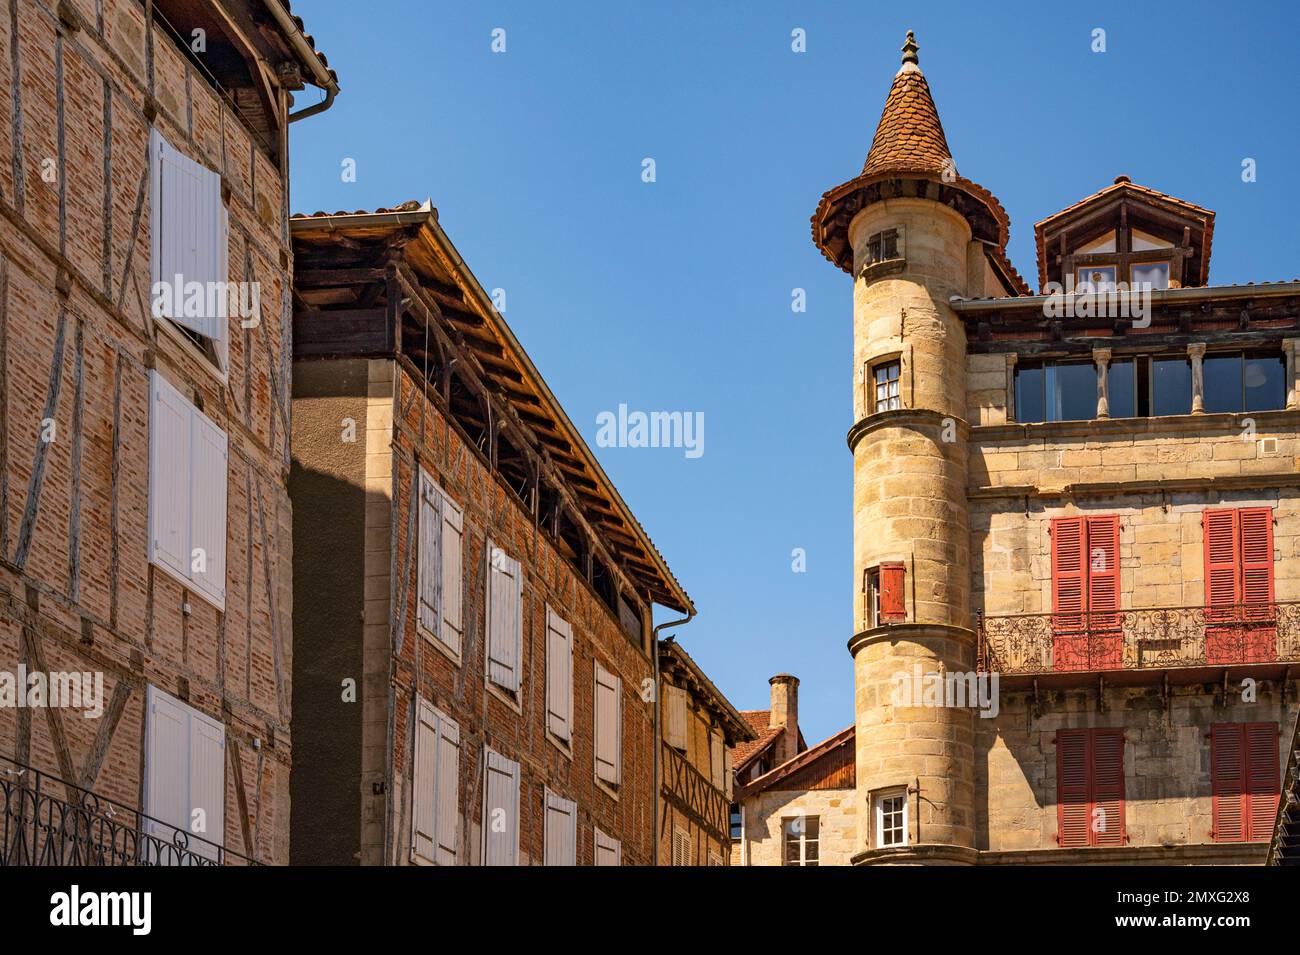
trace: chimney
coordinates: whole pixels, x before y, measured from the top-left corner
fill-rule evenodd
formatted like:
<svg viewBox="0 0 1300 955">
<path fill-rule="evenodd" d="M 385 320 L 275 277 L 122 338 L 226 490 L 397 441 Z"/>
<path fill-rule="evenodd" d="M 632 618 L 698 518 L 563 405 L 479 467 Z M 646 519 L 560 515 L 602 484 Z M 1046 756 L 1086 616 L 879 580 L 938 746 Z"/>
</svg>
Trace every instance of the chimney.
<svg viewBox="0 0 1300 955">
<path fill-rule="evenodd" d="M 799 751 L 798 738 L 798 691 L 799 681 L 795 676 L 783 673 L 770 677 L 771 695 L 769 727 L 783 727 L 786 731 L 776 745 L 776 763 L 780 764 L 796 755 Z"/>
</svg>

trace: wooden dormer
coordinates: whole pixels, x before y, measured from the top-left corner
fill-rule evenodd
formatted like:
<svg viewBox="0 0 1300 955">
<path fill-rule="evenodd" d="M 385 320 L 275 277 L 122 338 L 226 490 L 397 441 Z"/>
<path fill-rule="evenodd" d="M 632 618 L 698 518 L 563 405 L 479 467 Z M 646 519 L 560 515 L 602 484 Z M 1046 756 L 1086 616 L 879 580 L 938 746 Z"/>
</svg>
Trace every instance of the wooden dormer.
<svg viewBox="0 0 1300 955">
<path fill-rule="evenodd" d="M 1110 283 L 1148 282 L 1156 289 L 1207 285 L 1214 212 L 1134 183 L 1126 176 L 1118 176 L 1114 184 L 1035 224 L 1040 290 L 1055 282 L 1069 289 L 1072 275 L 1074 288 L 1087 283 L 1102 289 Z"/>
</svg>

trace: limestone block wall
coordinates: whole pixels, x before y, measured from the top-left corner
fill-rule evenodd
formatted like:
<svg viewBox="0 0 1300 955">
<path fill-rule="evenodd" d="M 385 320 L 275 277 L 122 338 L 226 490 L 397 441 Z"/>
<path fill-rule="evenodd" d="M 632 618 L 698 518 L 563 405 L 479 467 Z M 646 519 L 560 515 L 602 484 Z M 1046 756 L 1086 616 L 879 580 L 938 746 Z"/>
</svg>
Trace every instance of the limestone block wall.
<svg viewBox="0 0 1300 955">
<path fill-rule="evenodd" d="M 853 855 L 860 851 L 857 833 L 857 815 L 854 789 L 772 790 L 761 793 L 745 802 L 745 864 L 753 866 L 779 866 L 784 864 L 783 820 L 801 815 L 818 817 L 820 866 L 850 865 Z M 733 847 L 732 864 L 740 864 L 741 850 L 738 845 Z"/>
<path fill-rule="evenodd" d="M 1056 849 L 1058 845 L 1056 731 L 1062 728 L 1107 727 L 1124 728 L 1125 828 L 1131 846 L 1176 846 L 1212 844 L 1211 752 L 1208 732 L 1214 723 L 1275 722 L 1289 729 L 1297 718 L 1296 685 L 1293 680 L 1285 696 L 1278 682 L 1259 682 L 1255 702 L 1244 702 L 1240 686 L 1234 685 L 1224 706 L 1212 686 L 1173 687 L 1167 710 L 1159 686 L 1108 688 L 1100 711 L 1095 687 L 1040 693 L 1040 710 L 1035 716 L 1033 694 L 1003 692 L 997 718 L 975 720 L 977 744 L 976 798 L 978 823 L 977 848 L 992 851 Z M 1284 765 L 1286 738 L 1278 737 L 1279 755 Z M 1109 850 L 1079 849 L 1080 854 Z M 1239 846 L 1250 857 L 1251 846 Z M 1230 853 L 1232 844 L 1219 844 Z"/>
</svg>

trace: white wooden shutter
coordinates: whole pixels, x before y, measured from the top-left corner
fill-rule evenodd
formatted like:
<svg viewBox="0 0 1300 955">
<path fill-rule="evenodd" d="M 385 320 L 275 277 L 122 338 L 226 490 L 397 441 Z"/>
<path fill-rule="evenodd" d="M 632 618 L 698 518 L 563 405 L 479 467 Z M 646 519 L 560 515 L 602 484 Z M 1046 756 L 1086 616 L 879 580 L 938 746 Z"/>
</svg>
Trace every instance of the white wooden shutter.
<svg viewBox="0 0 1300 955">
<path fill-rule="evenodd" d="M 158 821 L 146 821 L 146 830 L 164 845 L 172 845 L 175 829 L 201 837 L 190 841 L 190 849 L 201 856 L 215 859 L 218 846 L 224 845 L 225 761 L 225 729 L 220 722 L 200 712 L 149 684 L 146 695 L 146 719 L 145 814 Z M 196 831 L 197 809 L 202 809 L 203 831 Z M 150 849 L 150 855 L 157 861 L 157 855 Z"/>
<path fill-rule="evenodd" d="M 559 739 L 570 742 L 572 733 L 573 677 L 573 639 L 571 626 L 547 607 L 547 650 L 546 673 L 547 723 L 549 731 Z"/>
<path fill-rule="evenodd" d="M 421 468 L 419 476 L 418 553 L 418 625 L 431 637 L 438 637 L 438 590 L 440 581 L 438 556 L 441 525 L 440 507 L 441 495 L 431 476 Z"/>
<path fill-rule="evenodd" d="M 685 690 L 668 684 L 665 688 L 665 697 L 667 705 L 666 740 L 670 745 L 680 750 L 685 751 L 687 747 L 687 695 Z"/>
<path fill-rule="evenodd" d="M 725 748 L 723 756 L 724 789 L 726 797 L 729 803 L 733 799 L 734 781 L 734 773 L 732 761 L 732 752 L 730 748 Z"/>
<path fill-rule="evenodd" d="M 576 803 L 558 796 L 547 788 L 545 793 L 544 864 L 550 866 L 576 866 Z"/>
<path fill-rule="evenodd" d="M 458 859 L 459 819 L 459 765 L 460 745 L 458 724 L 440 713 L 437 752 L 436 809 L 436 828 L 437 862 L 441 865 L 455 865 Z"/>
<path fill-rule="evenodd" d="M 163 315 L 218 344 L 224 371 L 227 315 L 227 298 L 224 285 L 228 279 L 228 212 L 221 198 L 221 176 L 174 149 L 155 128 L 150 135 L 151 187 L 151 281 L 175 284 L 179 275 L 180 289 L 174 296 L 185 302 L 185 284 L 201 282 L 205 304 L 201 315 L 187 315 L 184 307 L 178 313 L 173 307 L 173 295 L 161 297 Z M 220 281 L 220 293 L 209 297 L 208 290 Z"/>
<path fill-rule="evenodd" d="M 149 525 L 149 559 L 185 580 L 190 577 L 190 496 L 192 459 L 191 444 L 191 423 L 192 405 L 155 370 L 150 372 L 151 395 L 149 493 L 148 505 Z"/>
<path fill-rule="evenodd" d="M 611 674 L 597 661 L 594 665 L 595 673 L 595 769 L 596 777 L 617 786 L 620 780 L 621 746 L 621 679 Z"/>
<path fill-rule="evenodd" d="M 720 790 L 724 789 L 725 774 L 724 767 L 724 745 L 722 735 L 715 730 L 710 733 L 710 753 L 711 779 L 715 788 Z"/>
<path fill-rule="evenodd" d="M 693 864 L 691 839 L 689 833 L 680 827 L 674 826 L 672 845 L 672 866 L 689 866 Z"/>
<path fill-rule="evenodd" d="M 223 724 L 191 708 L 189 742 L 190 812 L 191 830 L 204 841 L 191 842 L 192 849 L 208 858 L 216 859 L 217 847 L 224 845 L 225 769 L 225 730 Z M 201 817 L 207 831 L 196 831 L 197 821 Z"/>
<path fill-rule="evenodd" d="M 187 564 L 194 587 L 220 610 L 224 610 L 226 563 L 228 456 L 227 435 L 198 410 L 192 409 L 191 511 L 190 549 Z"/>
<path fill-rule="evenodd" d="M 606 834 L 597 827 L 595 831 L 595 842 L 594 865 L 599 866 L 621 866 L 621 842 Z"/>
<path fill-rule="evenodd" d="M 440 638 L 458 657 L 461 651 L 463 568 L 462 552 L 463 548 L 463 512 L 459 505 L 444 493 L 441 497 L 441 512 L 442 516 L 440 548 L 441 581 L 440 592 Z"/>
<path fill-rule="evenodd" d="M 412 859 L 434 863 L 436 856 L 434 844 L 436 826 L 435 803 L 435 781 L 437 773 L 437 751 L 438 721 L 432 707 L 422 699 L 417 706 L 417 718 L 412 803 Z"/>
<path fill-rule="evenodd" d="M 482 825 L 484 847 L 483 864 L 490 866 L 510 866 L 518 864 L 520 774 L 518 764 L 485 747 L 485 776 Z"/>
<path fill-rule="evenodd" d="M 508 555 L 489 539 L 487 546 L 487 628 L 488 634 L 487 677 L 498 685 L 513 692 L 518 692 L 521 682 L 522 581 L 519 562 Z"/>
</svg>

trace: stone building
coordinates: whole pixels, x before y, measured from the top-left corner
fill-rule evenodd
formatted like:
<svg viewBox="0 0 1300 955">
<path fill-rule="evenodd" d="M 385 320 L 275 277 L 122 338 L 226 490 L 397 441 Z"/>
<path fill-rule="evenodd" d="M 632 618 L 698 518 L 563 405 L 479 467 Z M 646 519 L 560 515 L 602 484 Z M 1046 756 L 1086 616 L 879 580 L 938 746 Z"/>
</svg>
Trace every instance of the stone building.
<svg viewBox="0 0 1300 955">
<path fill-rule="evenodd" d="M 659 688 L 661 740 L 660 792 L 663 804 L 659 813 L 658 864 L 719 866 L 731 864 L 732 842 L 729 827 L 729 809 L 733 796 L 732 752 L 736 745 L 757 739 L 754 730 L 675 639 L 659 640 Z"/>
<path fill-rule="evenodd" d="M 1035 295 L 1005 256 L 1009 219 L 990 191 L 959 175 L 910 34 L 862 172 L 824 195 L 812 219 L 813 241 L 831 262 L 853 276 L 854 570 L 857 863 L 1260 863 L 1267 852 L 1287 748 L 1281 732 L 1296 721 L 1300 652 L 1300 481 L 1297 453 L 1300 282 L 1211 285 L 1212 211 L 1118 177 L 1114 183 L 1035 225 L 1039 291 Z"/>
<path fill-rule="evenodd" d="M 296 746 L 292 859 L 295 863 L 493 865 L 654 865 L 658 844 L 658 743 L 652 603 L 693 615 L 691 602 L 442 228 L 433 207 L 412 202 L 392 210 L 299 216 L 291 221 L 295 256 L 292 495 L 294 520 L 297 651 L 293 670 Z"/>
<path fill-rule="evenodd" d="M 771 677 L 771 709 L 743 713 L 755 731 L 755 740 L 736 749 L 736 787 L 731 812 L 731 864 L 753 866 L 810 866 L 847 865 L 857 850 L 855 771 L 855 726 L 850 726 L 809 748 L 798 727 L 798 679 L 788 673 Z"/>
<path fill-rule="evenodd" d="M 287 217 L 289 124 L 328 107 L 338 89 L 336 78 L 283 0 L 15 0 L 0 21 L 0 459 L 0 814 L 7 826 L 0 864 L 285 862 L 289 856 L 290 672 L 292 657 L 287 348 L 291 263 Z M 293 111 L 294 94 L 309 83 L 325 93 L 322 102 Z"/>
</svg>

